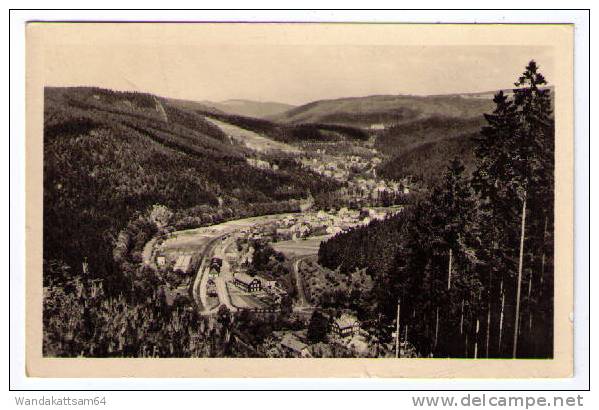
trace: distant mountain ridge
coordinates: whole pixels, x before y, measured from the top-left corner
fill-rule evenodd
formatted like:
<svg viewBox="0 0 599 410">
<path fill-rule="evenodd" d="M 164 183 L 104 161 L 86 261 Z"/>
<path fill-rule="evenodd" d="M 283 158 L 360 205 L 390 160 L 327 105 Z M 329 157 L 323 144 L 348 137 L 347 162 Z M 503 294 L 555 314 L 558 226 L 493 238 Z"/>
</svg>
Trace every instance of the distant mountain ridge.
<svg viewBox="0 0 599 410">
<path fill-rule="evenodd" d="M 465 97 L 457 95 L 429 96 L 395 95 L 377 95 L 362 97 L 354 97 L 315 101 L 269 117 L 270 120 L 285 123 L 317 123 L 355 126 L 367 128 L 375 124 L 393 125 L 431 117 L 471 118 L 479 116 L 493 108 L 492 96 L 488 98 L 479 98 Z"/>
<path fill-rule="evenodd" d="M 224 113 L 232 115 L 238 115 L 259 118 L 264 118 L 280 114 L 296 107 L 293 105 L 276 102 L 265 102 L 242 99 L 230 99 L 222 102 L 202 101 L 200 103 L 208 107 L 214 108 Z"/>
</svg>

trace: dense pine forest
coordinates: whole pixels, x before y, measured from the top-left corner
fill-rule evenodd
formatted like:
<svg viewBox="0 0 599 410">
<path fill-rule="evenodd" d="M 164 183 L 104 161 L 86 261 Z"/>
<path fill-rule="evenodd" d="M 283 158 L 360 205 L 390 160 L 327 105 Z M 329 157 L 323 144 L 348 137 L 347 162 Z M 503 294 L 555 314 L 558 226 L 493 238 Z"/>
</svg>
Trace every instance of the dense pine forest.
<svg viewBox="0 0 599 410">
<path fill-rule="evenodd" d="M 357 268 L 366 268 L 376 283 L 368 296 L 370 308 L 362 313 L 362 320 L 371 322 L 376 329 L 393 329 L 399 304 L 401 337 L 413 344 L 421 355 L 439 357 L 524 357 L 551 358 L 553 354 L 553 326 L 554 120 L 551 107 L 551 93 L 535 62 L 531 61 L 515 85 L 512 98 L 501 92 L 495 95 L 493 112 L 484 116 L 486 123 L 477 135 L 471 137 L 474 150 L 473 172 L 468 172 L 459 158 L 451 160 L 430 192 L 400 214 L 388 220 L 340 234 L 320 246 L 319 262 L 329 268 L 348 273 Z M 390 331 L 381 333 L 380 341 L 390 338 Z"/>
<path fill-rule="evenodd" d="M 132 220 L 144 215 L 155 203 L 164 205 L 176 212 L 174 225 L 181 227 L 211 224 L 234 218 L 300 209 L 297 201 L 312 193 L 327 192 L 338 186 L 335 182 L 315 174 L 305 177 L 308 171 L 283 157 L 272 160 L 280 166 L 277 172 L 257 169 L 248 165 L 244 156 L 245 148 L 228 143 L 222 131 L 194 113 L 165 105 L 166 121 L 158 116 L 155 107 L 158 102 L 152 95 L 136 93 L 119 93 L 98 89 L 50 89 L 46 89 L 44 136 L 44 218 L 54 222 L 44 230 L 44 257 L 47 261 L 58 260 L 72 267 L 79 266 L 86 257 L 97 274 L 102 276 L 112 271 L 112 248 L 120 231 Z"/>
<path fill-rule="evenodd" d="M 306 170 L 282 155 L 268 159 L 279 166 L 277 172 L 250 167 L 246 162 L 247 148 L 231 143 L 221 131 L 195 112 L 176 107 L 149 94 L 118 92 L 96 88 L 46 88 L 45 93 L 44 139 L 44 220 L 49 222 L 44 225 L 44 310 L 45 346 L 53 349 L 44 353 L 51 355 L 177 355 L 177 348 L 169 345 L 173 326 L 183 326 L 180 331 L 194 333 L 195 326 L 201 324 L 195 312 L 180 313 L 181 307 L 165 307 L 148 314 L 156 306 L 164 306 L 164 296 L 155 276 L 140 266 L 142 247 L 160 228 L 153 213 L 157 204 L 169 211 L 168 225 L 176 229 L 210 225 L 228 220 L 258 215 L 297 211 L 308 193 L 328 192 L 338 187 L 337 182 Z M 133 336 L 131 328 L 140 331 L 154 322 L 152 331 L 158 335 L 144 349 L 132 351 L 123 344 L 104 340 L 106 326 L 119 327 L 107 333 L 141 347 L 142 332 Z M 207 355 L 217 355 L 223 344 L 214 342 Z M 73 340 L 66 346 L 63 340 L 65 334 L 73 334 Z M 176 343 L 188 343 L 187 338 L 175 337 Z M 136 320 L 145 325 L 131 325 Z"/>
</svg>

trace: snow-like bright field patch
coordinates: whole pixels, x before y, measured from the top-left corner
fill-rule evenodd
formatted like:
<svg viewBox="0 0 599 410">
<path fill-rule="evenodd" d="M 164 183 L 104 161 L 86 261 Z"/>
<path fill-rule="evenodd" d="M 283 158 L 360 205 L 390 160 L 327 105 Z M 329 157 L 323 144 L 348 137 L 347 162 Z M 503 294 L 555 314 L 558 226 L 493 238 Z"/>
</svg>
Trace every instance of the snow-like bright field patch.
<svg viewBox="0 0 599 410">
<path fill-rule="evenodd" d="M 209 117 L 205 117 L 206 120 L 220 128 L 225 134 L 242 143 L 247 147 L 258 152 L 275 151 L 280 151 L 294 153 L 300 153 L 299 149 L 288 144 L 282 143 L 263 136 L 255 132 L 227 123 Z"/>
</svg>

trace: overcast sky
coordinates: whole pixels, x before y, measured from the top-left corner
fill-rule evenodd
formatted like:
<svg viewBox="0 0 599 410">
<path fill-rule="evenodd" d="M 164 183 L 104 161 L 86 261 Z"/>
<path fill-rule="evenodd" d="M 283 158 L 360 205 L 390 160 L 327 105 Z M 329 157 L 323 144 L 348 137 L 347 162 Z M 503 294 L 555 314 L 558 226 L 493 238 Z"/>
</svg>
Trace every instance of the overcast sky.
<svg viewBox="0 0 599 410">
<path fill-rule="evenodd" d="M 492 46 L 431 46 L 271 45 L 195 45 L 192 38 L 174 48 L 172 44 L 95 44 L 89 47 L 66 45 L 47 49 L 45 57 L 47 86 L 91 85 L 121 90 L 132 90 L 154 93 L 162 96 L 194 100 L 221 101 L 236 98 L 301 104 L 321 99 L 379 94 L 415 94 L 422 95 L 490 91 L 502 88 L 510 88 L 529 60 L 535 59 L 550 82 L 553 72 L 552 47 Z"/>
</svg>

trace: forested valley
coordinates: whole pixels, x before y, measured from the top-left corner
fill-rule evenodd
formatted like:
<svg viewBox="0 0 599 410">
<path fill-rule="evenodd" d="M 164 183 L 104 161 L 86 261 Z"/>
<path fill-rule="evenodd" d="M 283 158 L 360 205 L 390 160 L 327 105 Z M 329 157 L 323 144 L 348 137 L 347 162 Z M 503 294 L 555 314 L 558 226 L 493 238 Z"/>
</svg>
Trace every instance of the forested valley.
<svg viewBox="0 0 599 410">
<path fill-rule="evenodd" d="M 194 349 L 202 349 L 202 355 L 235 354 L 223 346 L 233 339 L 218 326 L 207 328 L 207 322 L 187 306 L 167 306 L 160 281 L 140 263 L 143 246 L 156 234 L 164 231 L 166 223 L 157 223 L 156 211 L 167 210 L 169 229 L 182 229 L 215 224 L 232 219 L 268 214 L 299 211 L 301 200 L 311 193 L 316 195 L 338 188 L 338 183 L 301 167 L 282 153 L 268 159 L 278 166 L 278 171 L 258 169 L 247 164 L 248 149 L 228 140 L 222 131 L 195 112 L 170 105 L 167 101 L 148 94 L 121 92 L 85 87 L 81 88 L 45 88 L 44 121 L 44 220 L 49 222 L 44 225 L 44 346 L 46 355 L 69 356 L 87 355 L 118 356 L 158 355 L 162 356 L 193 355 Z M 215 340 L 220 337 L 227 337 L 227 343 Z M 201 343 L 196 340 L 197 334 L 202 334 Z"/>
</svg>

